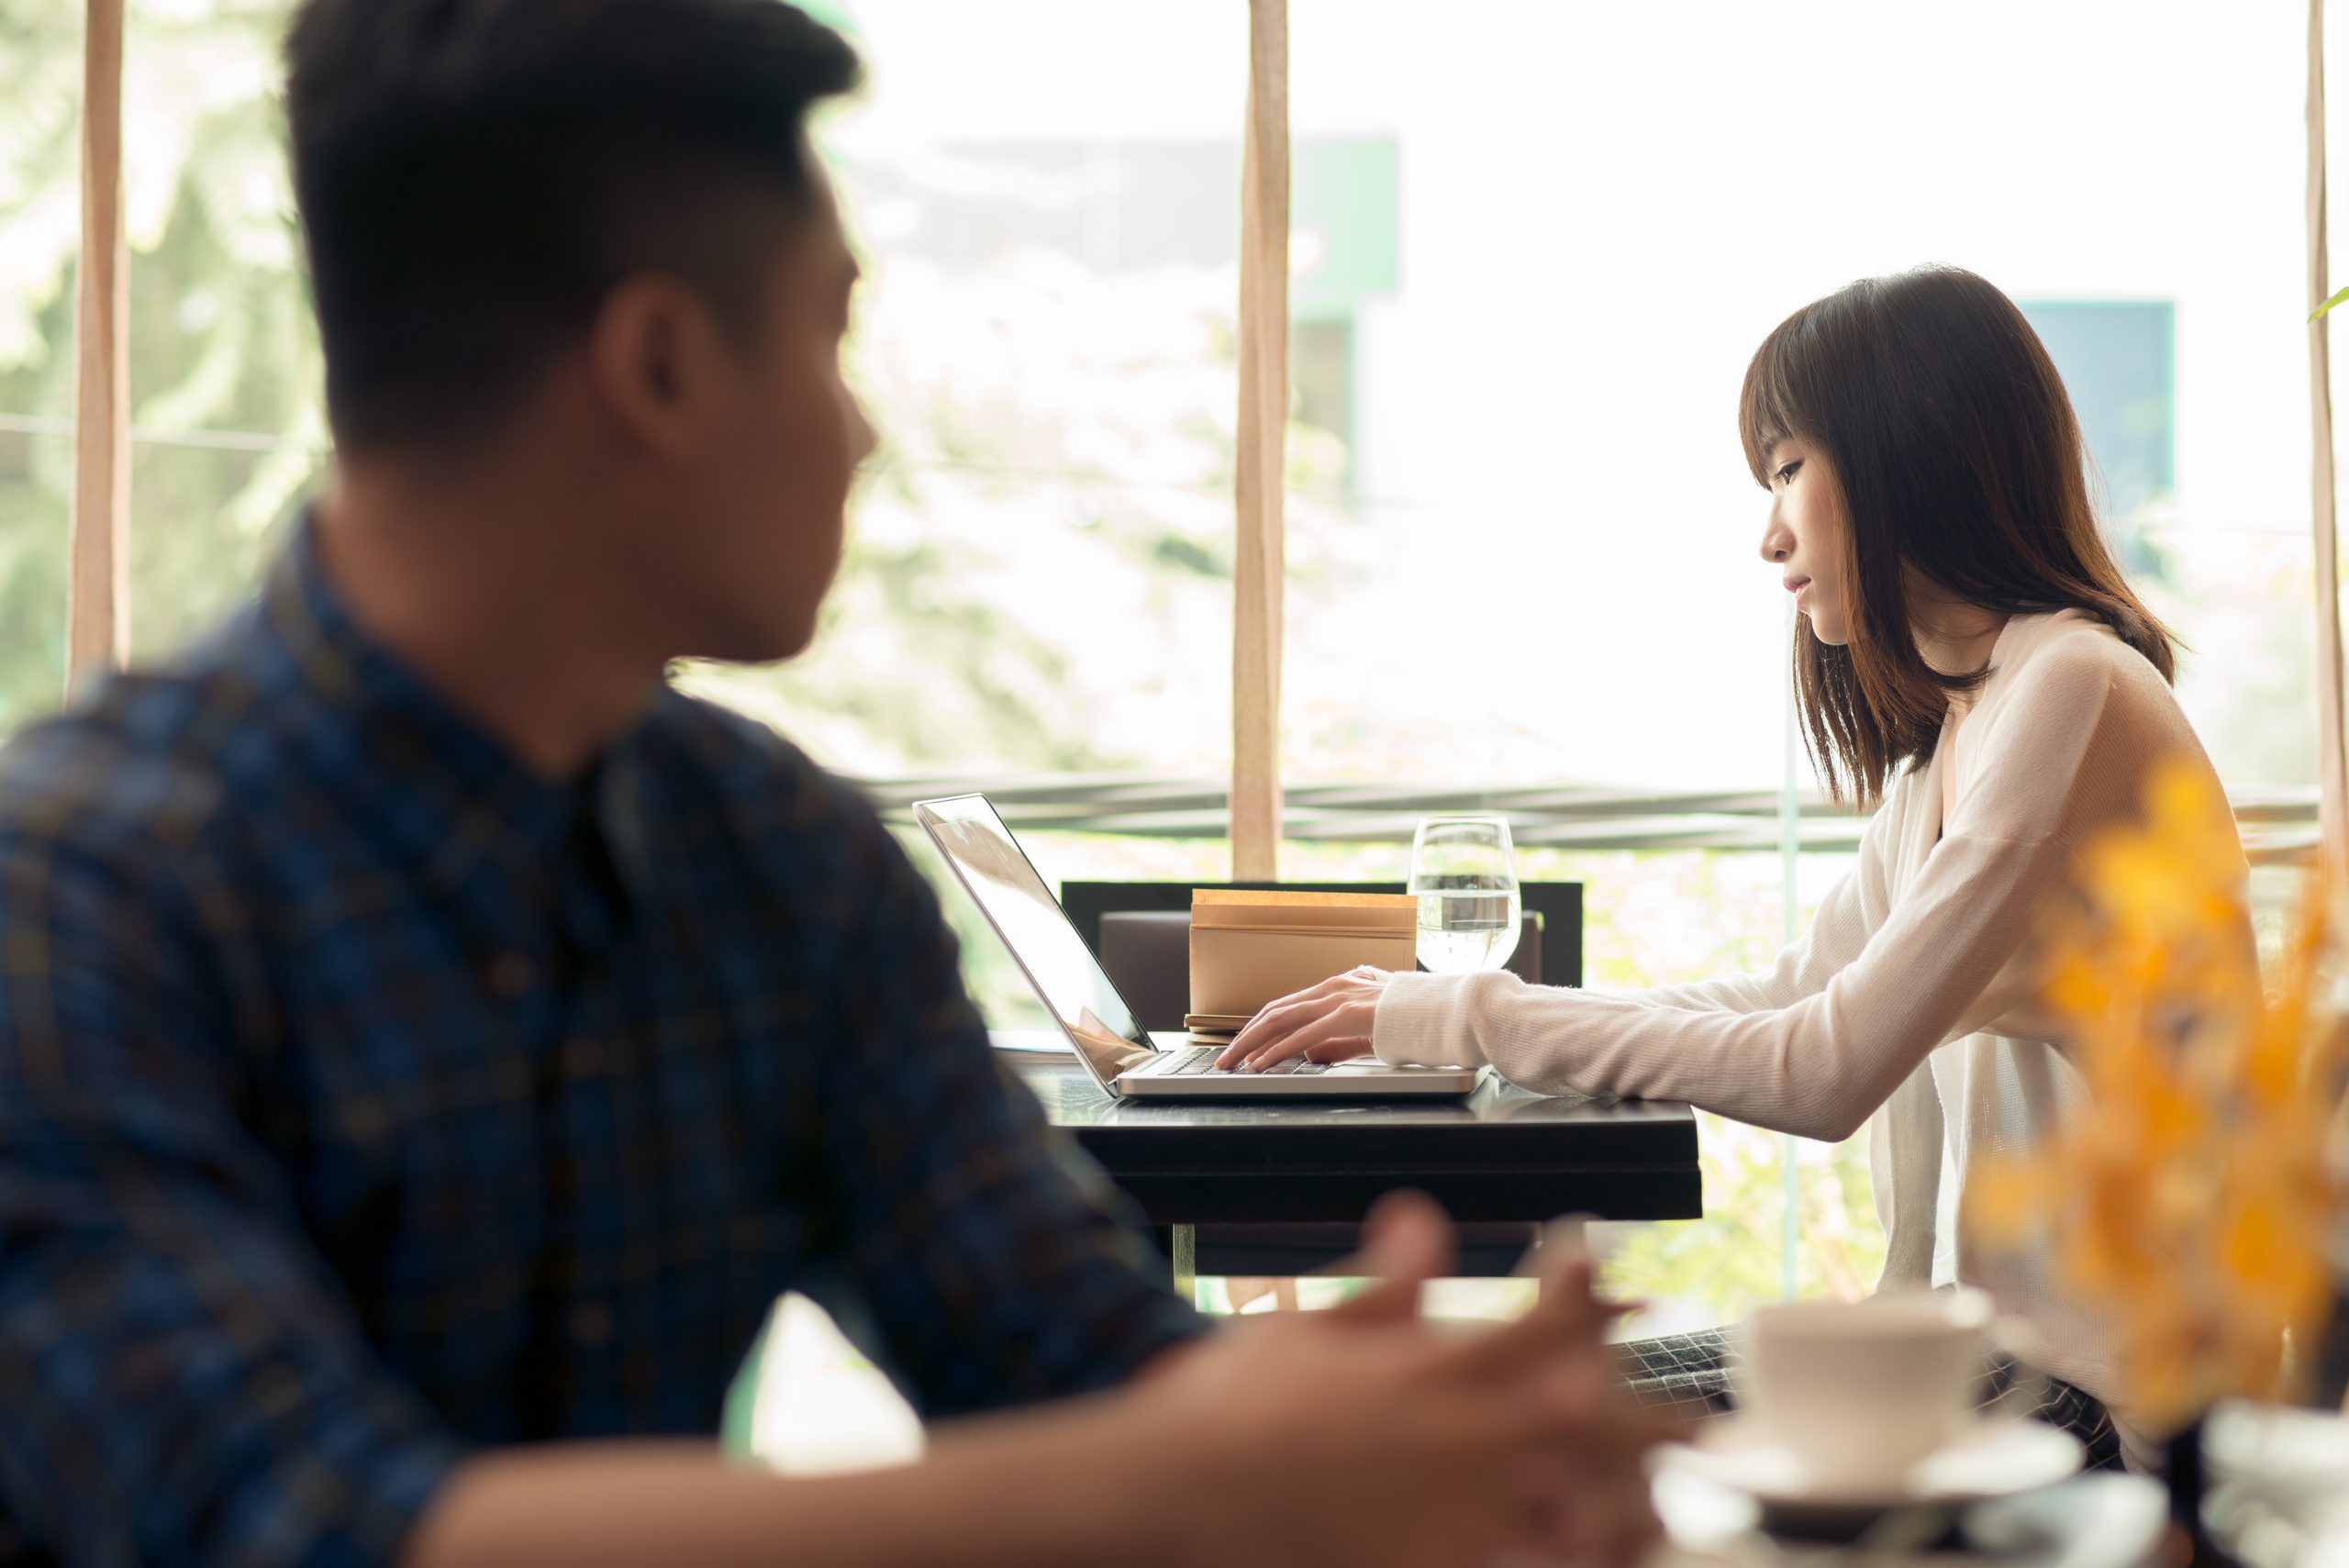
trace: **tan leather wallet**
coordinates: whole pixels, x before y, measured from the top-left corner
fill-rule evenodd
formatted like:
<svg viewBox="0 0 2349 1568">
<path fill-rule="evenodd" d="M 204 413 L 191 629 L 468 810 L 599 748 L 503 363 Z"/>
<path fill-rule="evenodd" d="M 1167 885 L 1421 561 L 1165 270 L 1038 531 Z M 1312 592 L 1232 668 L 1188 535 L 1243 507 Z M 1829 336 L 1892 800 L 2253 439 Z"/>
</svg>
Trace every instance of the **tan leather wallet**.
<svg viewBox="0 0 2349 1568">
<path fill-rule="evenodd" d="M 1415 967 L 1417 900 L 1408 895 L 1243 891 L 1198 889 L 1193 892 L 1189 941 L 1190 1007 L 1194 1029 L 1237 1028 L 1265 1004 L 1358 966 L 1408 970 Z"/>
</svg>

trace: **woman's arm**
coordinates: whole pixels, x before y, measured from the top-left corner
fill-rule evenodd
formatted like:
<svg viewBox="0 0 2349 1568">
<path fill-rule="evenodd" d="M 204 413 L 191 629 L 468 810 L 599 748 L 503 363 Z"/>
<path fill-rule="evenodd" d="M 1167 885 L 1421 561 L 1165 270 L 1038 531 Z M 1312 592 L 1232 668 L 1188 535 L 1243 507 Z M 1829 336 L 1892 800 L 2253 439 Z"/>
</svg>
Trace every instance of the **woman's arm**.
<svg viewBox="0 0 2349 1568">
<path fill-rule="evenodd" d="M 1429 1062 L 1483 1064 L 1486 1060 L 1475 1029 L 1447 1029 L 1449 1021 L 1467 1018 L 1478 986 L 1493 983 L 1493 976 L 1383 972 L 1364 967 L 1272 1003 L 1245 1027 L 1217 1060 L 1219 1066 L 1246 1071 L 1299 1053 L 1325 1062 L 1372 1053 L 1375 1017 L 1387 1061 L 1400 1064 Z M 1859 863 L 1831 892 L 1806 934 L 1781 952 L 1772 971 L 1674 986 L 1618 993 L 1560 990 L 1562 1017 L 1580 997 L 1603 1001 L 1606 1005 L 1742 1014 L 1785 1006 L 1817 991 L 1859 951 L 1887 905 L 1885 862 L 1898 811 L 1888 808 L 1869 824 L 1863 836 Z M 1404 1015 L 1382 1012 L 1386 993 L 1399 988 L 1410 994 L 1408 1023 L 1385 1022 Z"/>
<path fill-rule="evenodd" d="M 1524 985 L 1507 973 L 1478 973 L 1438 988 L 1418 975 L 1397 975 L 1379 1001 L 1373 1039 L 1378 1056 L 1390 1062 L 1487 1062 L 1511 1081 L 1539 1091 L 1680 1099 L 1751 1124 L 1831 1141 L 1849 1136 L 1933 1047 L 1963 1031 L 1961 1020 L 2022 940 L 2033 906 L 2069 865 L 2069 849 L 2054 839 L 2029 844 L 1952 836 L 1939 846 L 1901 906 L 1858 955 L 1819 992 L 1784 1006 L 1741 1013 L 1659 1006 L 1620 996 Z"/>
<path fill-rule="evenodd" d="M 1904 780 L 1891 803 L 1876 814 L 1864 829 L 1855 864 L 1829 892 L 1804 934 L 1782 949 L 1770 970 L 1675 985 L 1610 994 L 1642 1006 L 1730 1013 L 1748 1013 L 1787 1006 L 1823 989 L 1834 974 L 1854 959 L 1888 914 L 1887 844 L 1904 817 L 1897 804 L 1913 786 Z"/>
<path fill-rule="evenodd" d="M 2076 643 L 2048 648 L 2019 679 L 1997 727 L 1986 727 L 1981 772 L 1923 866 L 1859 951 L 1820 988 L 1784 1006 L 1744 1012 L 1696 1011 L 1592 994 L 1524 986 L 1510 976 L 1486 974 L 1444 981 L 1397 975 L 1378 999 L 1373 1040 L 1389 1062 L 1488 1062 L 1512 1080 L 1536 1089 L 1678 1098 L 1761 1126 L 1831 1140 L 1849 1136 L 1936 1045 L 1984 1025 L 2029 994 L 1998 981 L 2029 937 L 2043 899 L 2068 884 L 2076 848 L 2104 825 L 2136 814 L 2144 777 L 2158 758 L 2195 748 L 2190 730 L 2152 671 L 2118 668 L 2106 649 Z"/>
</svg>

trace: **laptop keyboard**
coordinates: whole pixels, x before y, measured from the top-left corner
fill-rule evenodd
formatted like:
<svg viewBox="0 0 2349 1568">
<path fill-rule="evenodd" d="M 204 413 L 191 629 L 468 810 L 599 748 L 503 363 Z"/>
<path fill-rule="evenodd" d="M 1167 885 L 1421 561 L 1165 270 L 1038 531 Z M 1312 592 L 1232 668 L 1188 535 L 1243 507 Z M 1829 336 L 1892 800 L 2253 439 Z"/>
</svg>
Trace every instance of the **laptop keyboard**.
<svg viewBox="0 0 2349 1568">
<path fill-rule="evenodd" d="M 1221 1047 L 1177 1048 L 1163 1053 L 1168 1064 L 1159 1070 L 1160 1075 L 1230 1074 L 1215 1067 Z M 1326 1064 L 1308 1062 L 1300 1058 L 1291 1058 L 1263 1070 L 1262 1075 L 1312 1075 L 1326 1072 Z"/>
</svg>

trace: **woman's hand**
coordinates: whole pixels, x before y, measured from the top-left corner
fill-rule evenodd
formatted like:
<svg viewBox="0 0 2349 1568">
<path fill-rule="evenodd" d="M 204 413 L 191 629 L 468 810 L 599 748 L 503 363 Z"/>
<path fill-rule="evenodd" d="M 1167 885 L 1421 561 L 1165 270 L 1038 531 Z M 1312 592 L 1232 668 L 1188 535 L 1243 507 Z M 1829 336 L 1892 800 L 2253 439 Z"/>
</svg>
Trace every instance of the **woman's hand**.
<svg viewBox="0 0 2349 1568">
<path fill-rule="evenodd" d="M 1377 1003 L 1390 976 L 1388 973 L 1364 965 L 1266 1006 L 1243 1028 L 1217 1060 L 1218 1067 L 1242 1072 L 1260 1072 L 1282 1061 L 1301 1055 L 1316 1062 L 1332 1062 L 1370 1054 Z"/>
</svg>

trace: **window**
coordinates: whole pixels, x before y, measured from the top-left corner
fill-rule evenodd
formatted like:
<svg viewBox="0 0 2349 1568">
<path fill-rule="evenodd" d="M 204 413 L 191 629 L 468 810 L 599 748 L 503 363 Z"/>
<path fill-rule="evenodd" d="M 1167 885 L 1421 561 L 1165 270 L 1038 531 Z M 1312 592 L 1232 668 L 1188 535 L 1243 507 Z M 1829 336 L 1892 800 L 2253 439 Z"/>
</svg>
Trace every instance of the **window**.
<svg viewBox="0 0 2349 1568">
<path fill-rule="evenodd" d="M 131 618 L 135 652 L 151 656 L 182 643 L 251 590 L 286 507 L 319 469 L 326 449 L 315 331 L 301 283 L 274 93 L 285 0 L 205 0 L 194 5 L 133 8 L 126 69 L 128 216 L 131 238 L 131 393 L 134 417 Z M 53 707 L 62 685 L 67 523 L 72 486 L 73 264 L 78 242 L 79 7 L 0 0 L 0 76 L 11 83 L 12 114 L 0 137 L 0 728 Z"/>
<path fill-rule="evenodd" d="M 1300 825 L 1290 876 L 1395 878 L 1418 799 L 1488 794 L 1520 812 L 1525 873 L 1588 884 L 1587 972 L 1596 984 L 1664 983 L 1763 962 L 1845 865 L 1858 826 L 1803 802 L 1808 771 L 1789 763 L 1783 595 L 1753 553 L 1765 508 L 1736 446 L 1733 401 L 1747 355 L 1789 309 L 1854 277 L 1935 260 L 1973 266 L 2021 299 L 2071 387 L 2125 558 L 2188 643 L 2179 693 L 2232 787 L 2304 816 L 2314 776 L 2300 247 L 2299 21 L 2285 11 L 2042 6 L 1987 0 L 1954 29 L 1937 12 L 1843 0 L 1721 7 L 1493 6 L 1439 15 L 1393 0 L 1293 0 L 1292 424 L 1284 749 Z M 870 272 L 851 358 L 888 441 L 857 507 L 850 558 L 817 651 L 781 672 L 696 671 L 694 684 L 774 721 L 887 803 L 976 779 L 1019 801 L 1047 876 L 1219 877 L 1229 740 L 1237 190 L 1246 36 L 1243 0 L 835 0 L 873 63 L 870 93 L 819 128 Z M 271 87 L 286 0 L 160 0 L 134 6 L 129 63 L 134 414 L 133 633 L 142 653 L 175 644 L 245 593 L 327 446 Z M 0 0 L 0 77 L 12 84 L 0 183 L 0 727 L 48 708 L 61 681 L 78 60 L 74 6 Z M 1858 1291 L 1879 1250 L 1855 1151 L 1805 1148 L 1716 1122 L 1706 1132 L 1711 1220 L 1631 1235 L 1620 1267 L 1684 1324 L 1730 1317 L 1787 1286 Z M 981 999 L 1006 1022 L 1027 1017 L 1019 977 L 950 887 Z"/>
<path fill-rule="evenodd" d="M 2048 11 L 2000 0 L 1954 29 L 1939 12 L 1846 3 L 1680 12 L 1632 6 L 1501 7 L 1435 27 L 1401 4 L 1294 0 L 1291 58 L 1295 135 L 1391 140 L 1398 163 L 1397 285 L 1357 310 L 1353 337 L 1351 491 L 1293 566 L 1285 733 L 1291 778 L 1491 787 L 1555 782 L 1642 793 L 1778 789 L 1788 752 L 1783 595 L 1754 552 L 1766 505 L 1742 462 L 1733 414 L 1747 356 L 1787 311 L 1854 278 L 1933 261 L 1972 266 L 2023 301 L 2066 378 L 2101 476 L 2108 520 L 2139 582 L 2189 641 L 2179 692 L 2231 785 L 2307 793 L 2313 781 L 2307 525 L 2298 18 L 2280 15 L 2114 29 L 2110 6 Z M 1880 1251 L 1859 1150 L 1797 1145 L 1712 1120 L 1705 1130 L 1709 1219 L 1626 1237 L 1625 1279 L 1667 1303 L 1675 1327 L 1731 1317 L 1787 1284 L 1851 1291 L 1870 1283 Z M 1558 851 L 1590 884 L 1589 971 L 1599 984 L 1671 982 L 1762 961 L 1846 863 L 1808 826 L 1817 853 Z"/>
<path fill-rule="evenodd" d="M 2101 484 L 2101 506 L 2115 522 L 2131 522 L 2169 504 L 2175 492 L 2175 306 L 2168 301 L 2024 301 L 2020 306 L 2062 373 Z M 2129 562 L 2135 570 L 2157 575 L 2157 560 L 2134 554 Z"/>
</svg>

